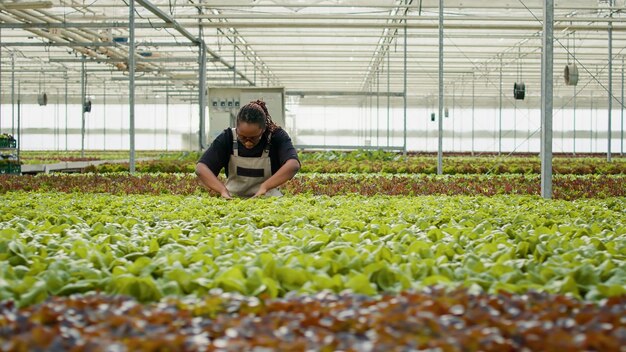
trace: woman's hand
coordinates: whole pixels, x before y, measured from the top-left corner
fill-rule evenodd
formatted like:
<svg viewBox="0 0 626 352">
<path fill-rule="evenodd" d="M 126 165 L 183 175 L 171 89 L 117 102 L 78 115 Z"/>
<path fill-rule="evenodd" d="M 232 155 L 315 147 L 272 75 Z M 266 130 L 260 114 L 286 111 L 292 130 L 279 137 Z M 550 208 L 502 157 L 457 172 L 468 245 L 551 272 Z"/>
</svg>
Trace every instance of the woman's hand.
<svg viewBox="0 0 626 352">
<path fill-rule="evenodd" d="M 263 196 L 270 190 L 279 187 L 290 179 L 296 174 L 300 167 L 298 160 L 294 159 L 289 159 L 276 173 L 262 183 L 259 189 L 254 196 L 255 197 Z"/>
<path fill-rule="evenodd" d="M 221 197 L 225 199 L 232 199 L 232 197 L 229 192 L 225 187 L 224 189 L 221 193 Z"/>
<path fill-rule="evenodd" d="M 267 193 L 268 190 L 262 183 L 259 189 L 252 198 L 262 197 L 263 196 Z"/>
<path fill-rule="evenodd" d="M 220 194 L 222 198 L 229 199 L 233 199 L 226 187 L 209 168 L 208 166 L 202 163 L 196 163 L 196 173 L 200 181 L 205 188 L 212 190 Z"/>
</svg>

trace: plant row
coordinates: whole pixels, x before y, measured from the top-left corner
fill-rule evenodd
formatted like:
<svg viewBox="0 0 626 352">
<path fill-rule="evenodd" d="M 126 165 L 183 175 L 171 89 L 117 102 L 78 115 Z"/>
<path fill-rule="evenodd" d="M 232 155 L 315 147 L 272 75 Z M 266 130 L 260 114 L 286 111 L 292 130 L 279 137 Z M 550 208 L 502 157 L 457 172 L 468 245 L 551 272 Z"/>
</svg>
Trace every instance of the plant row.
<svg viewBox="0 0 626 352">
<path fill-rule="evenodd" d="M 140 351 L 338 351 L 391 351 L 424 350 L 459 351 L 621 351 L 626 344 L 625 334 L 626 296 L 610 299 L 600 304 L 585 303 L 560 295 L 533 292 L 525 295 L 471 293 L 461 289 L 448 292 L 440 288 L 430 288 L 419 292 L 403 292 L 399 294 L 387 294 L 374 298 L 346 293 L 338 295 L 325 291 L 315 295 L 291 297 L 283 299 L 259 299 L 215 292 L 200 299 L 170 299 L 158 304 L 139 304 L 128 297 L 100 295 L 82 295 L 51 299 L 40 305 L 19 309 L 9 302 L 0 303 L 0 346 L 10 351 L 73 350 L 106 351 L 117 350 Z"/>
<path fill-rule="evenodd" d="M 325 151 L 305 151 L 301 150 L 298 152 L 300 160 L 305 161 L 398 161 L 407 158 L 436 158 L 438 153 L 410 152 L 406 154 L 381 150 Z M 129 150 L 88 150 L 84 151 L 76 150 L 66 151 L 22 151 L 28 160 L 61 160 L 65 158 L 72 158 L 87 157 L 101 160 L 112 159 L 123 159 L 129 157 Z M 202 154 L 197 151 L 174 151 L 152 150 L 136 150 L 136 157 L 153 157 L 159 159 L 197 161 Z M 489 159 L 494 157 L 510 159 L 538 158 L 538 153 L 520 153 L 508 154 L 503 158 L 498 153 L 484 152 L 471 153 L 467 152 L 451 152 L 445 151 L 444 157 L 472 157 Z M 605 159 L 607 155 L 598 153 L 578 153 L 574 155 L 570 153 L 552 153 L 556 159 L 567 158 L 590 158 Z M 613 156 L 619 158 L 620 154 Z"/>
<path fill-rule="evenodd" d="M 347 290 L 366 295 L 425 288 L 433 285 L 460 286 L 491 293 L 502 291 L 522 294 L 531 291 L 543 291 L 594 300 L 626 294 L 626 199 L 560 201 L 524 196 L 490 197 L 331 197 L 303 196 L 229 201 L 214 197 L 83 194 L 13 192 L 0 198 L 0 300 L 13 299 L 22 307 L 41 302 L 50 296 L 62 296 L 93 291 L 132 296 L 142 302 L 156 301 L 168 296 L 204 296 L 214 288 L 253 296 L 282 297 L 291 293 L 312 294 L 325 290 L 337 293 Z"/>
<path fill-rule="evenodd" d="M 437 174 L 437 159 L 430 157 L 408 157 L 403 160 L 387 161 L 318 161 L 314 160 L 302 161 L 301 173 L 394 173 Z M 452 157 L 444 159 L 442 173 L 447 174 L 539 174 L 541 166 L 539 158 L 499 158 L 469 157 Z M 593 174 L 626 174 L 626 159 L 608 163 L 606 160 L 596 158 L 554 159 L 552 170 L 554 174 L 574 174 L 578 175 Z M 153 160 L 136 163 L 136 171 L 141 172 L 179 172 L 186 173 L 195 171 L 195 161 L 182 160 Z M 129 163 L 117 163 L 87 167 L 84 172 L 111 173 L 109 172 L 127 172 L 129 168 Z"/>
<path fill-rule="evenodd" d="M 44 151 L 22 150 L 20 155 L 24 164 L 40 164 L 66 162 L 79 161 L 110 160 L 129 159 L 130 153 L 128 150 L 108 150 L 104 151 L 88 150 L 81 152 L 80 150 L 60 151 Z M 135 153 L 135 158 L 176 159 L 188 154 L 184 152 L 174 152 L 147 150 L 140 150 Z M 195 157 L 199 153 L 193 153 Z M 196 157 L 194 161 L 198 159 Z"/>
<path fill-rule="evenodd" d="M 299 153 L 302 164 L 301 173 L 410 173 L 437 174 L 437 156 L 419 155 L 402 156 L 402 154 L 378 151 L 355 151 L 353 152 L 313 152 Z M 537 156 L 513 157 L 483 156 L 446 156 L 443 161 L 442 174 L 540 174 L 541 162 Z M 554 157 L 552 170 L 554 174 L 626 174 L 626 159 L 617 157 L 610 163 L 603 157 Z M 154 160 L 136 162 L 136 171 L 143 172 L 189 173 L 194 172 L 196 163 L 200 156 L 199 152 L 170 152 L 145 151 L 137 153 L 138 157 L 154 158 Z M 64 161 L 79 161 L 108 159 L 128 159 L 128 152 L 91 152 L 82 156 L 77 152 L 57 153 L 27 152 L 22 155 L 23 163 L 52 163 Z M 88 167 L 83 171 L 104 173 L 129 171 L 129 163 L 116 163 Z"/>
<path fill-rule="evenodd" d="M 447 175 L 342 174 L 300 174 L 285 184 L 281 189 L 287 194 L 327 195 L 331 196 L 356 194 L 365 195 L 487 195 L 539 195 L 541 190 L 541 178 L 537 175 Z M 206 194 L 217 196 L 213 191 L 205 191 L 194 174 L 147 174 L 112 173 L 108 174 L 47 174 L 16 176 L 0 175 L 0 193 L 12 191 L 46 191 L 123 194 Z M 555 175 L 552 182 L 553 198 L 564 199 L 622 197 L 626 195 L 626 175 Z"/>
<path fill-rule="evenodd" d="M 300 151 L 299 155 L 302 160 L 332 161 L 336 160 L 345 161 L 370 161 L 374 160 L 383 161 L 396 161 L 402 159 L 406 154 L 410 157 L 437 157 L 437 152 L 415 152 L 409 151 L 405 154 L 401 152 L 396 152 L 380 150 L 364 150 L 360 150 L 342 151 L 338 150 L 320 151 Z M 518 152 L 506 154 L 495 152 L 468 152 L 444 151 L 444 156 L 461 157 L 494 157 L 502 155 L 506 155 L 506 158 L 520 158 L 537 157 L 539 153 L 523 152 Z M 559 158 L 600 157 L 600 158 L 607 156 L 601 153 L 565 153 L 553 152 L 553 156 Z"/>
<path fill-rule="evenodd" d="M 437 160 L 433 157 L 409 157 L 404 160 L 386 161 L 309 161 L 303 162 L 302 172 L 337 173 L 412 173 L 437 174 Z M 448 157 L 443 160 L 442 174 L 539 174 L 541 170 L 541 161 L 535 157 L 529 158 L 467 157 Z M 612 162 L 597 158 L 554 158 L 552 172 L 556 174 L 574 174 L 578 175 L 593 174 L 626 174 L 626 159 Z"/>
</svg>

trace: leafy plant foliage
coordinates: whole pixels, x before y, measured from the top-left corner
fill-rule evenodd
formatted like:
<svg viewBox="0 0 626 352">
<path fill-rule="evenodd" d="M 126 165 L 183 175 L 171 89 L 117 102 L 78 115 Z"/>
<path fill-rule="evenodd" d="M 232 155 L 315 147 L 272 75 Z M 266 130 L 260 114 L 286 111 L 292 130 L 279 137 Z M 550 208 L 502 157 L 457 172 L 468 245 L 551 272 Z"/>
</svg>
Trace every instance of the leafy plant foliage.
<svg viewBox="0 0 626 352">
<path fill-rule="evenodd" d="M 216 197 L 83 194 L 13 192 L 1 197 L 0 215 L 0 299 L 12 299 L 25 306 L 43 301 L 49 296 L 98 291 L 132 296 L 142 302 L 157 301 L 166 296 L 204 295 L 215 288 L 252 296 L 282 297 L 290 293 L 311 294 L 326 290 L 339 293 L 345 290 L 368 295 L 422 288 L 437 284 L 453 287 L 464 286 L 476 291 L 524 293 L 533 290 L 567 294 L 575 297 L 594 300 L 626 294 L 626 201 L 623 197 L 600 200 L 552 201 L 526 196 L 467 197 L 309 196 L 227 201 Z"/>
<path fill-rule="evenodd" d="M 121 296 L 89 295 L 50 299 L 43 304 L 19 310 L 10 302 L 0 303 L 0 345 L 7 350 L 56 350 L 203 351 L 304 350 L 327 351 L 396 351 L 419 350 L 466 351 L 621 351 L 626 344 L 625 328 L 626 297 L 609 299 L 599 304 L 586 303 L 563 296 L 532 292 L 524 295 L 498 294 L 473 294 L 461 289 L 449 292 L 439 288 L 429 288 L 420 292 L 405 292 L 374 297 L 345 293 L 339 295 L 324 291 L 311 296 L 295 296 L 282 299 L 259 299 L 233 294 L 214 292 L 198 300 L 169 299 L 158 304 L 141 305 L 131 299 Z"/>
<path fill-rule="evenodd" d="M 285 184 L 282 191 L 292 194 L 331 195 L 329 196 L 358 194 L 365 195 L 495 195 L 540 195 L 540 177 L 536 175 L 446 175 L 342 174 L 302 174 Z M 45 174 L 17 177 L 9 175 L 0 175 L 0 193 L 12 191 L 47 191 L 124 194 L 179 194 L 183 195 L 206 194 L 194 174 L 145 174 L 131 175 L 127 173 L 113 173 L 111 174 Z M 557 199 L 601 198 L 626 196 L 626 175 L 556 175 L 553 179 L 553 197 Z"/>
<path fill-rule="evenodd" d="M 350 151 L 299 152 L 299 156 L 302 163 L 301 173 L 350 173 L 437 174 L 437 158 L 432 154 L 415 154 L 403 155 L 395 152 L 356 150 Z M 483 154 L 472 156 L 460 153 L 446 153 L 443 165 L 443 174 L 476 174 L 491 175 L 514 174 L 540 174 L 540 158 L 535 154 L 506 156 L 488 155 Z M 596 154 L 573 156 L 565 154 L 561 155 L 556 154 L 553 160 L 553 174 L 590 175 L 607 175 L 626 174 L 626 159 L 615 156 L 612 162 L 607 162 L 605 156 Z M 138 160 L 135 167 L 138 172 L 192 173 L 201 155 L 197 152 L 137 151 L 137 158 L 146 158 L 151 160 Z M 46 151 L 27 151 L 22 153 L 22 162 L 30 164 L 55 163 L 65 161 L 74 161 L 128 159 L 128 151 L 87 151 L 83 157 L 79 151 L 54 152 Z M 86 167 L 85 172 L 109 173 L 129 171 L 129 163 L 111 163 Z"/>
</svg>

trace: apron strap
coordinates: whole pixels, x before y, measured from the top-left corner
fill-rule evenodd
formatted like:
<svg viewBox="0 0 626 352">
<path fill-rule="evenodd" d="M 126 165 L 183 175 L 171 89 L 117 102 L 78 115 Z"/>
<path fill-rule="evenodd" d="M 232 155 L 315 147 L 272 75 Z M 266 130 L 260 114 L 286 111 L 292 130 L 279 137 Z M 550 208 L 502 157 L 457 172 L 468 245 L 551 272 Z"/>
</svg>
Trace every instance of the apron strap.
<svg viewBox="0 0 626 352">
<path fill-rule="evenodd" d="M 269 151 L 271 144 L 272 133 L 271 132 L 268 134 L 266 147 L 264 148 L 264 152 L 265 154 L 269 154 Z"/>
<path fill-rule="evenodd" d="M 238 156 L 238 142 L 237 137 L 236 128 L 231 128 L 233 139 L 233 154 L 236 156 Z"/>
</svg>

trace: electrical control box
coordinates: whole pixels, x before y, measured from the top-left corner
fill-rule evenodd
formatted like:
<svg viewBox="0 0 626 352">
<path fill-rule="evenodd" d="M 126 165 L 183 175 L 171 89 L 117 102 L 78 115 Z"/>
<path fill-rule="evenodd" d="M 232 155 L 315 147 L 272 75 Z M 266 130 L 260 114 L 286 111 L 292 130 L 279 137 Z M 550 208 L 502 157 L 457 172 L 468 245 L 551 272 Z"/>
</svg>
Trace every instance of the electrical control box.
<svg viewBox="0 0 626 352">
<path fill-rule="evenodd" d="M 284 87 L 208 87 L 208 100 L 209 104 L 207 146 L 226 128 L 231 127 L 236 127 L 236 117 L 241 107 L 253 101 L 260 100 L 265 102 L 269 113 L 275 123 L 285 128 L 285 94 Z"/>
</svg>

